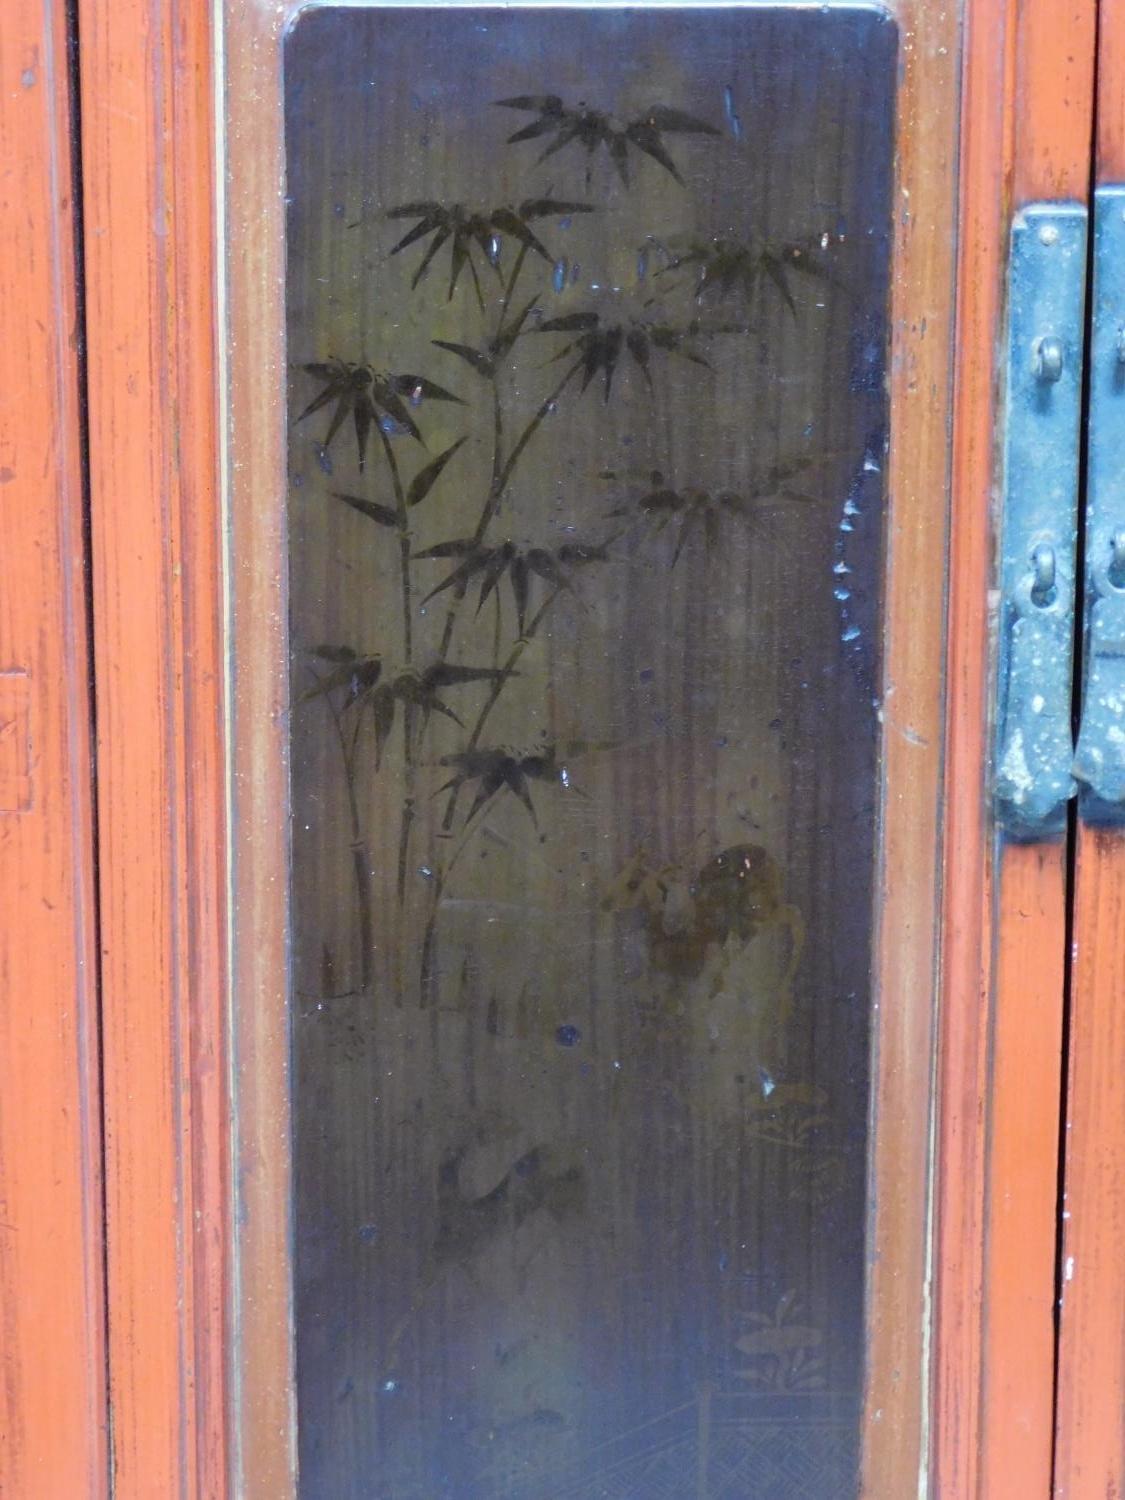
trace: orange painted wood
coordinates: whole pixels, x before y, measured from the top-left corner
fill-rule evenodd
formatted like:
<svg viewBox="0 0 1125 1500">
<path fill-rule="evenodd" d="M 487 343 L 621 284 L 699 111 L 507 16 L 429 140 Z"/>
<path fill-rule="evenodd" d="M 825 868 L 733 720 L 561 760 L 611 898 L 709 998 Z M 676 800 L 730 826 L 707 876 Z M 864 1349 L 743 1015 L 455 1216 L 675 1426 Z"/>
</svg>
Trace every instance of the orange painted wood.
<svg viewBox="0 0 1125 1500">
<path fill-rule="evenodd" d="M 967 12 L 963 76 L 959 267 L 949 572 L 945 838 L 943 872 L 942 992 L 938 1113 L 935 1248 L 934 1484 L 938 1495 L 976 1496 L 980 1456 L 986 1166 L 983 1131 L 988 1082 L 992 891 L 987 776 L 987 710 L 992 629 L 988 601 L 992 562 L 990 520 L 998 399 L 995 352 L 1002 311 L 1005 231 L 1011 186 L 1016 39 L 1015 0 L 982 0 Z"/>
<path fill-rule="evenodd" d="M 940 1496 L 1020 1499 L 1050 1493 L 1058 1143 L 1066 916 L 1065 848 L 1061 842 L 1034 849 L 996 842 L 989 803 L 989 715 L 994 636 L 988 593 L 994 582 L 993 498 L 998 488 L 999 361 L 1008 242 L 1013 208 L 1039 198 L 1085 198 L 1092 128 L 1096 12 L 1093 0 L 973 0 L 967 8 L 951 566 L 941 1081 L 938 1130 L 935 1377 L 935 1491 Z"/>
<path fill-rule="evenodd" d="M 241 1500 L 294 1500 L 297 1460 L 291 1258 L 288 912 L 287 882 L 277 875 L 288 867 L 288 832 L 282 811 L 288 805 L 288 631 L 283 587 L 288 548 L 285 410 L 284 202 L 277 186 L 284 180 L 280 39 L 294 4 L 265 5 L 223 0 L 226 220 L 224 224 L 227 326 L 226 431 L 228 492 L 230 534 L 232 839 L 239 855 L 232 868 L 231 980 L 240 1001 L 230 1014 L 237 1109 L 234 1134 L 236 1238 L 235 1242 L 233 1383 L 245 1393 L 231 1438 L 234 1491 Z"/>
<path fill-rule="evenodd" d="M 997 935 L 990 1063 L 985 1129 L 988 1174 L 985 1231 L 981 1473 L 979 1494 L 989 1500 L 1050 1495 L 1053 1438 L 1057 1184 L 1066 926 L 1066 849 L 1061 841 L 1037 846 L 1009 845 L 999 860 Z"/>
<path fill-rule="evenodd" d="M 940 936 L 940 836 L 944 717 L 945 600 L 956 265 L 955 238 L 946 231 L 957 215 L 956 169 L 959 147 L 959 18 L 954 8 L 912 0 L 898 7 L 901 67 L 899 85 L 895 225 L 892 257 L 889 498 L 883 696 L 881 867 L 877 890 L 872 1107 L 867 1352 L 861 1493 L 865 1500 L 913 1495 L 929 1462 L 930 1225 L 933 1060 L 937 1042 L 937 974 Z"/>
<path fill-rule="evenodd" d="M 220 531 L 216 457 L 211 42 L 208 7 L 188 0 L 79 0 L 85 211 L 94 628 L 98 739 L 110 1387 L 115 1498 L 220 1496 L 227 1493 L 224 1374 L 226 1225 L 225 884 Z"/>
<path fill-rule="evenodd" d="M 1100 1500 L 1125 1494 L 1125 832 L 1093 829 L 1080 823 L 1076 852 L 1065 1144 L 1064 1210 L 1060 1288 L 1057 1426 L 1054 1494 L 1067 1500 Z M 1125 8 L 1102 0 L 1100 18 L 1096 158 L 1098 184 L 1125 182 Z"/>
<path fill-rule="evenodd" d="M 1014 195 L 1017 205 L 1040 199 L 1086 200 L 1089 191 L 1093 125 L 1094 72 L 1099 0 L 1020 0 L 1018 58 L 1015 99 Z M 1111 10 L 1119 0 L 1107 0 Z"/>
<path fill-rule="evenodd" d="M 876 1092 L 877 1139 L 870 1281 L 870 1348 L 864 1438 L 864 1492 L 874 1500 L 899 1500 L 915 1491 L 926 1453 L 929 1140 L 939 884 L 937 850 L 941 780 L 948 406 L 951 388 L 959 8 L 924 0 L 898 0 L 903 68 L 900 92 L 893 343 L 889 637 L 885 726 L 885 788 Z M 226 236 L 229 375 L 228 434 L 232 569 L 233 653 L 232 700 L 233 826 L 235 830 L 233 972 L 239 1003 L 232 1017 L 238 1057 L 238 1321 L 235 1363 L 247 1401 L 236 1434 L 239 1494 L 269 1500 L 294 1493 L 287 1164 L 281 1149 L 288 1109 L 284 890 L 277 878 L 287 850 L 283 823 L 285 674 L 284 599 L 283 211 L 276 185 L 282 178 L 278 37 L 295 5 L 268 6 L 227 0 L 223 7 L 228 186 Z"/>
<path fill-rule="evenodd" d="M 1125 1494 L 1125 835 L 1083 828 L 1079 838 L 1074 928 L 1060 1335 L 1057 1448 L 1055 1494 L 1068 1500 L 1103 1500 Z"/>
<path fill-rule="evenodd" d="M 1001 842 L 992 879 L 993 982 L 988 1059 L 985 1071 L 984 1154 L 985 1183 L 978 1495 L 984 1500 L 1004 1500 L 1051 1493 L 1054 1392 L 1054 1308 L 1058 1202 L 1057 1167 L 1060 1120 L 1067 885 L 1066 850 L 1062 841 L 1033 848 Z M 1043 198 L 1085 200 L 1088 191 L 1092 143 L 1097 0 L 1022 0 L 1017 12 L 1012 208 Z"/>
<path fill-rule="evenodd" d="M 1098 182 L 1125 182 L 1125 8 L 1113 0 L 1100 0 L 1099 25 L 1099 57 L 1096 156 Z"/>
<path fill-rule="evenodd" d="M 105 1432 L 104 1341 L 93 832 L 76 266 L 66 16 L 62 0 L 8 0 L 0 27 L 0 329 L 0 912 L 0 1451 L 0 1494 L 13 1500 L 102 1499 L 108 1491 Z"/>
</svg>

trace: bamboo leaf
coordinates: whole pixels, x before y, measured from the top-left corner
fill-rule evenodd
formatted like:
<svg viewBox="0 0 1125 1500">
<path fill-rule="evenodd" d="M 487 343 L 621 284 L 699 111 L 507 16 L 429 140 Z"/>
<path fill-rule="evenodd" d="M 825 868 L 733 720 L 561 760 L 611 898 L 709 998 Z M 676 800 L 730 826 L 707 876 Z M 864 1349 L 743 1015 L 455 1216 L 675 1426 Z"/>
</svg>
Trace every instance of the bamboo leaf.
<svg viewBox="0 0 1125 1500">
<path fill-rule="evenodd" d="M 629 331 L 627 338 L 627 346 L 635 364 L 639 367 L 650 390 L 653 386 L 650 364 L 650 352 L 648 340 L 642 329 L 634 328 Z"/>
<path fill-rule="evenodd" d="M 364 471 L 366 455 L 371 425 L 374 417 L 374 410 L 370 400 L 365 397 L 353 403 L 353 417 L 358 453 L 358 466 L 361 473 Z M 328 439 L 324 445 L 328 447 Z"/>
<path fill-rule="evenodd" d="M 422 676 L 423 688 L 432 690 L 446 687 L 484 681 L 495 681 L 514 674 L 506 673 L 503 668 L 461 666 L 447 663 L 438 663 L 426 670 Z"/>
<path fill-rule="evenodd" d="M 505 781 L 509 788 L 519 799 L 530 816 L 534 827 L 538 830 L 538 822 L 536 812 L 522 767 L 513 761 L 509 761 L 505 766 Z"/>
<path fill-rule="evenodd" d="M 442 210 L 438 210 L 424 217 L 391 248 L 389 254 L 393 256 L 399 253 L 417 241 L 441 226 L 443 217 Z"/>
<path fill-rule="evenodd" d="M 471 806 L 465 824 L 471 823 L 477 814 L 500 789 L 504 783 L 503 769 L 498 769 L 483 777 L 476 796 Z"/>
<path fill-rule="evenodd" d="M 434 345 L 456 355 L 467 363 L 484 378 L 491 378 L 495 372 L 494 362 L 487 355 L 478 350 L 466 345 L 444 340 L 436 339 L 432 341 Z"/>
<path fill-rule="evenodd" d="M 424 446 L 422 435 L 399 395 L 395 391 L 391 382 L 381 382 L 376 399 L 383 410 L 403 429 Z"/>
<path fill-rule="evenodd" d="M 483 571 L 477 609 L 478 615 L 515 555 L 515 548 L 508 542 L 494 549 Z"/>
<path fill-rule="evenodd" d="M 597 212 L 598 206 L 593 204 L 543 198 L 526 200 L 519 205 L 517 210 L 519 217 L 526 220 L 544 217 L 561 217 L 579 213 Z"/>
<path fill-rule="evenodd" d="M 553 263 L 553 258 L 527 224 L 512 209 L 502 208 L 495 211 L 492 217 L 492 224 L 499 231 L 512 236 L 529 249 L 540 255 L 543 259 Z"/>
<path fill-rule="evenodd" d="M 509 352 L 520 335 L 527 319 L 533 309 L 539 301 L 539 295 L 535 294 L 525 305 L 515 318 L 494 341 L 493 352 L 498 357 Z M 490 373 L 495 366 L 490 365 Z"/>
<path fill-rule="evenodd" d="M 389 383 L 398 394 L 403 395 L 413 404 L 417 404 L 424 400 L 436 400 L 464 405 L 468 404 L 462 398 L 425 377 L 409 373 L 392 376 Z"/>
<path fill-rule="evenodd" d="M 771 254 L 764 253 L 762 257 L 762 265 L 766 274 L 777 288 L 791 313 L 796 316 L 796 304 L 788 285 L 783 264 Z"/>
<path fill-rule="evenodd" d="M 520 128 L 510 135 L 507 139 L 508 144 L 519 143 L 540 137 L 558 129 L 558 121 L 551 118 L 544 117 Z"/>
<path fill-rule="evenodd" d="M 646 123 L 638 122 L 627 127 L 626 134 L 628 141 L 661 165 L 677 182 L 683 185 L 683 180 L 675 163 L 663 145 L 658 131 Z"/>
<path fill-rule="evenodd" d="M 359 496 L 338 492 L 332 492 L 335 498 L 382 526 L 390 528 L 397 528 L 399 521 L 397 513 L 394 509 Z"/>
<path fill-rule="evenodd" d="M 462 436 L 424 467 L 412 480 L 407 493 L 407 506 L 413 507 L 423 502 L 450 461 L 466 440 L 466 436 Z"/>
<path fill-rule="evenodd" d="M 345 708 L 350 706 L 360 698 L 364 696 L 375 686 L 382 672 L 382 662 L 380 657 L 372 657 L 357 663 L 353 666 L 344 703 Z"/>
<path fill-rule="evenodd" d="M 447 589 L 454 587 L 463 590 L 473 575 L 487 566 L 493 554 L 491 549 L 478 549 L 474 543 L 474 548 L 465 557 L 465 561 L 427 594 L 422 602 L 425 603 Z"/>
<path fill-rule="evenodd" d="M 625 186 L 629 186 L 628 144 L 625 136 L 616 132 L 607 142 L 607 147 L 612 160 L 622 182 Z"/>
<path fill-rule="evenodd" d="M 528 560 L 522 556 L 517 556 L 512 562 L 509 578 L 517 614 L 518 630 L 521 637 L 524 633 L 529 594 L 529 577 Z"/>
<path fill-rule="evenodd" d="M 546 549 L 534 548 L 527 553 L 526 562 L 531 572 L 558 589 L 572 591 L 571 582 L 555 558 Z"/>
<path fill-rule="evenodd" d="M 687 113 L 660 105 L 654 105 L 646 112 L 642 122 L 660 131 L 676 133 L 701 133 L 716 137 L 721 135 L 720 130 L 710 124 Z"/>
<path fill-rule="evenodd" d="M 465 557 L 476 551 L 479 545 L 475 538 L 463 538 L 450 540 L 436 544 L 432 547 L 413 553 L 414 560 L 423 560 L 454 557 Z"/>
<path fill-rule="evenodd" d="M 494 101 L 495 106 L 523 110 L 533 110 L 552 115 L 560 115 L 563 109 L 563 100 L 558 96 L 552 95 L 521 95 Z"/>
<path fill-rule="evenodd" d="M 428 216 L 442 211 L 442 205 L 434 201 L 420 201 L 402 205 L 387 211 L 386 218 L 391 219 L 424 216 Z"/>
<path fill-rule="evenodd" d="M 445 228 L 440 228 L 434 236 L 412 278 L 411 285 L 412 290 L 416 289 L 438 252 L 450 237 L 451 231 Z"/>
<path fill-rule="evenodd" d="M 577 312 L 546 320 L 539 324 L 536 331 L 540 333 L 585 331 L 597 329 L 599 322 L 599 315 L 595 312 Z"/>
</svg>

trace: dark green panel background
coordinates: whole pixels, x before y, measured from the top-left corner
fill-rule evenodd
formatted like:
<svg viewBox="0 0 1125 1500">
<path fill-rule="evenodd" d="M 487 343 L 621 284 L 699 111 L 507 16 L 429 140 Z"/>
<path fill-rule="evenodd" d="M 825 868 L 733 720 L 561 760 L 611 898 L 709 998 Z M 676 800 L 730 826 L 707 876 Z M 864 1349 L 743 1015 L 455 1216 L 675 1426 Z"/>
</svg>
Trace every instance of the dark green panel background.
<svg viewBox="0 0 1125 1500">
<path fill-rule="evenodd" d="M 885 380 L 896 32 L 875 10 L 781 7 L 697 11 L 314 9 L 286 39 L 290 452 L 297 1321 L 302 1495 L 308 1500 L 582 1499 L 835 1500 L 854 1491 L 862 1375 L 872 897 L 876 833 Z M 510 771 L 470 818 L 482 780 L 468 781 L 446 831 L 447 784 L 491 691 L 488 682 L 447 686 L 425 725 L 404 748 L 405 694 L 378 764 L 373 696 L 358 677 L 320 694 L 334 667 L 317 647 L 377 657 L 385 712 L 392 687 L 443 663 L 496 668 L 520 639 L 510 572 L 478 613 L 479 573 L 458 608 L 449 650 L 439 649 L 454 588 L 425 601 L 458 560 L 412 560 L 408 662 L 398 535 L 335 496 L 395 509 L 393 478 L 376 432 L 361 473 L 350 420 L 324 449 L 333 404 L 298 421 L 325 383 L 301 367 L 332 358 L 425 376 L 464 400 L 410 405 L 424 446 L 392 420 L 385 435 L 404 484 L 461 436 L 466 440 L 410 519 L 410 553 L 472 534 L 489 489 L 494 440 L 493 384 L 433 339 L 481 347 L 497 323 L 501 283 L 476 247 L 483 313 L 466 268 L 450 298 L 448 242 L 412 291 L 428 240 L 389 254 L 415 220 L 386 217 L 397 205 L 430 199 L 488 210 L 546 196 L 595 204 L 598 211 L 533 221 L 552 262 L 527 255 L 512 306 L 540 297 L 496 382 L 505 453 L 570 366 L 564 334 L 536 331 L 543 321 L 596 309 L 602 326 L 675 328 L 680 350 L 649 346 L 652 387 L 624 348 L 609 392 L 576 374 L 530 439 L 484 540 L 559 558 L 568 546 L 605 550 L 568 573 L 490 709 L 478 746 Z M 549 93 L 632 122 L 656 103 L 708 122 L 718 133 L 662 136 L 683 181 L 634 148 L 624 184 L 607 154 L 571 145 L 535 165 L 550 135 L 509 146 L 505 138 L 535 117 L 492 101 Z M 695 291 L 699 265 L 673 266 L 677 252 L 719 236 L 772 250 L 800 242 L 829 273 Z M 533 576 L 529 617 L 555 592 Z M 797 462 L 801 473 L 769 486 L 769 470 Z M 516 245 L 500 234 L 500 268 L 511 271 Z M 670 489 L 680 508 L 643 500 Z"/>
</svg>

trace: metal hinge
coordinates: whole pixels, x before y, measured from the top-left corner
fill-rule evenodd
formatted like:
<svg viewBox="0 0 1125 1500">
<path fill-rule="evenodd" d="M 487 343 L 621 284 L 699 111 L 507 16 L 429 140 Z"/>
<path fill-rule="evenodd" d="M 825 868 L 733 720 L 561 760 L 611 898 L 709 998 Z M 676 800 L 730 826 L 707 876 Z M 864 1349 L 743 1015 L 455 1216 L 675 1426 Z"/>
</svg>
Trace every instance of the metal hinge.
<svg viewBox="0 0 1125 1500">
<path fill-rule="evenodd" d="M 1001 603 L 994 789 L 998 821 L 1012 837 L 1037 840 L 1065 828 L 1067 802 L 1074 793 L 1071 718 L 1075 609 L 1080 431 L 1083 373 L 1087 214 L 1081 205 L 1043 203 L 1021 209 L 1012 227 L 1008 295 L 1006 409 L 1000 578 Z"/>
<path fill-rule="evenodd" d="M 1094 202 L 1093 309 L 1089 381 L 1089 415 L 1085 552 L 1083 708 L 1073 774 L 1081 781 L 1079 810 L 1089 822 L 1125 822 L 1125 186 L 1099 187 Z"/>
</svg>

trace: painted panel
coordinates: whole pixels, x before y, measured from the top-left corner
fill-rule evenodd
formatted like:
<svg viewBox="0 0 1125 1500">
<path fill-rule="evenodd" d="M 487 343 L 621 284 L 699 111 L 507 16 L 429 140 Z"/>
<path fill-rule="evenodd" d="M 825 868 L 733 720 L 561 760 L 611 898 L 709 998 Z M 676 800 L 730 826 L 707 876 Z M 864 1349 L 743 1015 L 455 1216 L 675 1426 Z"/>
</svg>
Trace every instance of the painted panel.
<svg viewBox="0 0 1125 1500">
<path fill-rule="evenodd" d="M 314 9 L 286 40 L 294 1075 L 298 1406 L 303 1496 L 838 1497 L 855 1491 L 862 1390 L 886 406 L 885 381 L 896 29 L 874 9 L 779 7 L 712 10 Z"/>
</svg>

